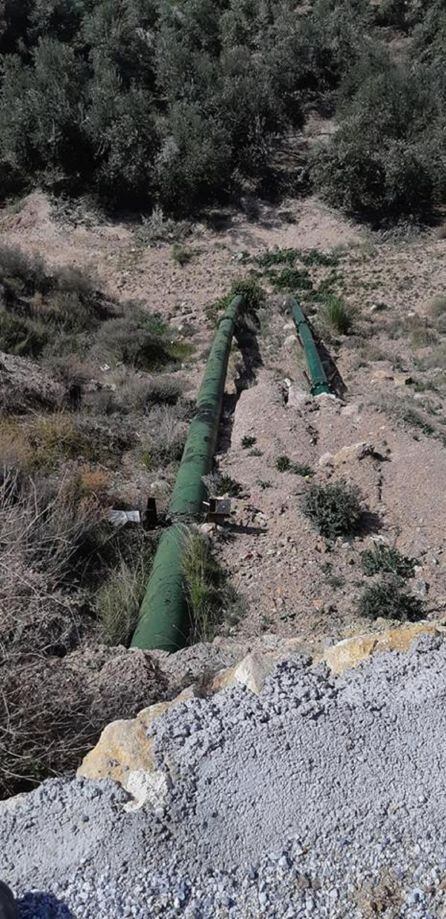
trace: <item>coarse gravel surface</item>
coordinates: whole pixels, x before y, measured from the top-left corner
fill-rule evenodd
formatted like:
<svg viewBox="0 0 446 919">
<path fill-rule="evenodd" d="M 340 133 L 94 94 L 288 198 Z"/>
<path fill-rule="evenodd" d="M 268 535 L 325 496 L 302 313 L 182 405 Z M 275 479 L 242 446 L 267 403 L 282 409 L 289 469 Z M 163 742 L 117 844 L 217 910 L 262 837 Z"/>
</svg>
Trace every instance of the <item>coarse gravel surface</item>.
<svg viewBox="0 0 446 919">
<path fill-rule="evenodd" d="M 446 800 L 444 795 L 446 756 L 446 642 L 424 636 L 405 654 L 379 654 L 342 677 L 333 678 L 325 667 L 298 655 L 278 665 L 258 697 L 243 688 L 229 689 L 211 698 L 188 701 L 153 725 L 158 763 L 172 780 L 168 800 L 156 813 L 147 808 L 131 813 L 123 812 L 124 792 L 110 782 L 51 780 L 27 796 L 2 805 L 0 816 L 1 875 L 20 897 L 20 917 L 29 917 L 176 917 L 322 917 L 353 919 L 378 915 L 400 919 L 438 919 L 446 914 Z"/>
</svg>

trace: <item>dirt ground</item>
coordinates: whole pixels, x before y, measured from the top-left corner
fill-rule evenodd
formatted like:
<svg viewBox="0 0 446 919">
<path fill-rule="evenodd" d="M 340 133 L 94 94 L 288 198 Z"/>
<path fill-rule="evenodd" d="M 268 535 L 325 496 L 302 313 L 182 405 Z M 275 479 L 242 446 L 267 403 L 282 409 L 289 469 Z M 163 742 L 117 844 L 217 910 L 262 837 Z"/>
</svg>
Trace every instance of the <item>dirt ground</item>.
<svg viewBox="0 0 446 919">
<path fill-rule="evenodd" d="M 57 213 L 42 193 L 34 193 L 17 206 L 0 214 L 0 242 L 43 256 L 50 265 L 70 264 L 95 273 L 107 292 L 123 300 L 138 300 L 169 318 L 179 329 L 187 326 L 200 356 L 187 379 L 192 393 L 199 383 L 213 330 L 204 308 L 227 291 L 233 280 L 247 275 L 254 256 L 273 247 L 337 252 L 340 259 L 333 284 L 353 313 L 353 327 L 350 336 L 327 334 L 323 341 L 337 370 L 340 397 L 310 398 L 301 354 L 291 320 L 283 309 L 284 296 L 273 295 L 262 310 L 258 342 L 260 359 L 255 378 L 236 400 L 230 383 L 217 466 L 243 486 L 241 496 L 233 499 L 233 516 L 223 527 L 211 530 L 218 555 L 246 603 L 247 612 L 231 633 L 252 638 L 262 632 L 329 639 L 342 637 L 365 626 L 355 609 L 365 581 L 360 565 L 360 552 L 378 537 L 417 559 L 416 576 L 408 585 L 426 601 L 428 615 L 437 616 L 446 609 L 446 573 L 443 537 L 446 508 L 446 390 L 444 330 L 431 319 L 432 299 L 444 294 L 446 278 L 446 239 L 434 231 L 374 234 L 338 216 L 313 198 L 285 202 L 279 207 L 261 205 L 256 219 L 232 212 L 212 216 L 208 223 L 195 226 L 182 244 L 193 253 L 189 262 L 181 267 L 173 258 L 173 242 L 146 245 L 137 225 L 69 220 Z M 311 480 L 276 468 L 277 458 L 282 455 L 312 468 L 314 482 L 343 479 L 358 485 L 368 515 L 360 536 L 328 546 L 303 515 L 299 504 Z M 362 460 L 352 450 L 344 462 L 326 456 L 365 441 L 371 447 Z M 329 277 L 329 268 L 317 266 L 309 270 L 314 281 Z M 255 446 L 249 450 L 241 445 L 243 437 L 256 437 Z"/>
</svg>

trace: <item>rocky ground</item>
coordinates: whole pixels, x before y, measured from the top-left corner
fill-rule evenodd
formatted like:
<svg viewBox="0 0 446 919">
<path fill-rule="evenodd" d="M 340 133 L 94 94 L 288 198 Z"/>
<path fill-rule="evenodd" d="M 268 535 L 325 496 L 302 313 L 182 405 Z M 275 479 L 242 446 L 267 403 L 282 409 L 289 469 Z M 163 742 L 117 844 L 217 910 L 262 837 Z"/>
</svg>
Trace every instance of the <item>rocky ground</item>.
<svg viewBox="0 0 446 919">
<path fill-rule="evenodd" d="M 444 770 L 445 766 L 444 711 L 446 645 L 440 637 L 424 636 L 405 654 L 380 654 L 336 679 L 325 665 L 312 666 L 298 654 L 276 666 L 258 696 L 241 685 L 204 699 L 191 699 L 152 723 L 149 733 L 154 737 L 157 766 L 168 790 L 158 802 L 129 812 L 124 792 L 111 782 L 50 780 L 34 792 L 3 805 L 0 831 L 2 872 L 18 892 L 20 917 L 167 917 L 319 917 L 363 919 L 377 915 L 403 919 L 435 919 L 445 914 L 445 855 Z"/>
<path fill-rule="evenodd" d="M 221 623 L 221 638 L 169 658 L 118 649 L 83 648 L 63 657 L 41 657 L 32 664 L 35 682 L 51 673 L 54 694 L 63 673 L 73 705 L 81 690 L 91 694 L 93 713 L 114 683 L 122 695 L 107 717 L 133 717 L 138 709 L 168 698 L 255 650 L 292 648 L 257 697 L 241 686 L 210 698 L 193 698 L 148 729 L 168 795 L 163 804 L 129 811 L 127 793 L 111 783 L 55 779 L 25 797 L 3 805 L 0 814 L 1 876 L 15 887 L 23 917 L 218 916 L 250 916 L 415 919 L 446 916 L 442 775 L 444 770 L 443 715 L 445 647 L 438 635 L 424 639 L 406 655 L 383 655 L 336 679 L 324 666 L 312 670 L 297 651 L 321 657 L 337 639 L 383 629 L 384 619 L 364 620 L 358 602 L 367 581 L 360 554 L 379 540 L 414 559 L 414 568 L 406 588 L 423 603 L 426 620 L 441 620 L 446 608 L 446 572 L 443 539 L 446 498 L 445 250 L 446 235 L 433 230 L 373 234 L 348 222 L 313 200 L 259 206 L 255 215 L 214 212 L 201 225 L 174 227 L 161 217 L 140 224 L 108 223 L 84 208 L 74 213 L 36 193 L 0 215 L 0 242 L 43 256 L 51 264 L 94 270 L 106 292 L 122 301 L 133 298 L 160 312 L 193 341 L 196 355 L 183 375 L 188 398 L 197 390 L 214 327 L 209 307 L 234 281 L 252 273 L 267 291 L 251 355 L 233 349 L 216 468 L 238 486 L 228 521 L 203 527 L 240 600 L 240 616 Z M 294 248 L 313 285 L 341 298 L 352 320 L 348 335 L 331 328 L 318 305 L 302 290 L 303 303 L 324 346 L 335 395 L 312 398 L 284 293 L 272 290 L 271 276 L 258 264 L 259 255 Z M 311 484 L 343 480 L 358 487 L 364 511 L 356 536 L 327 543 L 303 514 L 302 501 Z M 14 373 L 24 378 L 16 410 L 37 410 L 59 398 L 53 383 L 14 359 Z M 11 398 L 10 357 L 0 361 L 0 392 Z M 165 480 L 149 482 L 161 504 L 167 501 Z M 276 463 L 282 456 L 292 467 L 281 472 Z M 135 501 L 142 482 L 129 483 Z"/>
<path fill-rule="evenodd" d="M 212 534 L 218 555 L 245 603 L 246 614 L 228 631 L 247 637 L 262 631 L 313 638 L 341 637 L 364 626 L 355 612 L 363 582 L 359 564 L 360 552 L 378 536 L 414 558 L 417 566 L 411 587 L 427 602 L 427 614 L 438 615 L 446 606 L 446 579 L 442 541 L 446 488 L 445 440 L 446 436 L 444 328 L 434 306 L 444 292 L 446 239 L 441 232 L 403 229 L 388 234 L 372 234 L 329 211 L 316 200 L 289 201 L 278 207 L 260 204 L 253 219 L 230 211 L 210 214 L 206 223 L 176 228 L 160 218 L 154 229 L 168 240 L 160 241 L 151 225 L 101 224 L 95 214 L 62 211 L 37 192 L 12 213 L 4 212 L 0 222 L 0 241 L 46 257 L 53 264 L 69 263 L 95 272 L 108 292 L 123 299 L 134 298 L 164 314 L 182 330 L 187 327 L 200 356 L 188 373 L 185 384 L 189 396 L 197 389 L 214 327 L 205 309 L 237 279 L 254 272 L 269 291 L 269 278 L 259 270 L 255 257 L 279 247 L 333 255 L 335 268 L 316 264 L 308 270 L 314 285 L 323 284 L 347 305 L 353 320 L 349 334 L 342 336 L 319 323 L 339 398 L 309 399 L 303 361 L 292 323 L 284 308 L 285 296 L 270 294 L 260 316 L 256 361 L 247 388 L 243 389 L 245 369 L 240 354 L 232 359 L 232 377 L 240 383 L 228 395 L 217 467 L 241 484 L 241 496 L 233 500 L 233 519 Z M 368 520 L 359 538 L 328 547 L 301 514 L 300 503 L 311 479 L 276 470 L 277 459 L 283 455 L 308 466 L 316 483 L 344 479 L 359 486 Z M 190 259 L 181 266 L 175 259 L 175 231 Z M 167 486 L 162 479 L 151 484 L 152 492 L 164 506 Z M 256 439 L 251 449 L 242 447 L 245 437 Z M 134 481 L 132 495 L 135 501 L 138 483 Z"/>
</svg>

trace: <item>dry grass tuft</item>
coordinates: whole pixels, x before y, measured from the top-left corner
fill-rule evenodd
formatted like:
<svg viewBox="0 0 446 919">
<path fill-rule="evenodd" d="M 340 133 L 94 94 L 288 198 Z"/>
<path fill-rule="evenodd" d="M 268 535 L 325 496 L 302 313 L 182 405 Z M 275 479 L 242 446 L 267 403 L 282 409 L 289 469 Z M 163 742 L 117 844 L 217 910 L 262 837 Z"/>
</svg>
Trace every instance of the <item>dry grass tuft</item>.
<svg viewBox="0 0 446 919">
<path fill-rule="evenodd" d="M 31 788 L 47 777 L 74 771 L 88 750 L 96 743 L 104 724 L 122 717 L 131 718 L 143 707 L 166 697 L 167 681 L 150 655 L 141 652 L 115 651 L 100 648 L 92 651 L 75 652 L 63 658 L 49 658 L 41 654 L 4 656 L 0 670 L 0 797 L 6 797 Z"/>
<path fill-rule="evenodd" d="M 190 644 L 212 641 L 218 633 L 223 633 L 242 618 L 245 612 L 242 600 L 231 585 L 225 572 L 219 565 L 212 551 L 211 544 L 197 531 L 193 529 L 187 534 L 183 559 L 183 572 L 190 617 Z"/>
<path fill-rule="evenodd" d="M 107 579 L 97 593 L 95 603 L 99 622 L 100 636 L 106 645 L 128 645 L 137 623 L 140 608 L 150 571 L 151 553 L 142 539 L 133 554 L 131 563 L 121 555 L 118 562 L 114 564 Z"/>
<path fill-rule="evenodd" d="M 74 494 L 73 482 L 66 476 L 56 488 L 43 479 L 22 478 L 19 474 L 5 472 L 0 482 L 0 605 L 2 609 L 0 628 L 0 648 L 24 652 L 41 650 L 50 653 L 65 653 L 78 641 L 81 624 L 82 597 L 66 592 L 66 585 L 78 582 L 82 569 L 95 546 L 103 515 L 98 500 L 93 496 Z"/>
</svg>

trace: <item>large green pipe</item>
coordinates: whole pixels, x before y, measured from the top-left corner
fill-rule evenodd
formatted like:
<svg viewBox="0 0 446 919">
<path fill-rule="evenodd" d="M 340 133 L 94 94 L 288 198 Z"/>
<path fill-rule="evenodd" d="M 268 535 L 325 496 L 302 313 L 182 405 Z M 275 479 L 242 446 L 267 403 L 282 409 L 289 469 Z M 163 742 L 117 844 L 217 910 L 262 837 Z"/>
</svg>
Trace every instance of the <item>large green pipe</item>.
<svg viewBox="0 0 446 919">
<path fill-rule="evenodd" d="M 291 298 L 291 302 L 292 314 L 298 335 L 304 349 L 311 382 L 311 394 L 316 395 L 331 392 L 331 388 L 320 358 L 313 336 L 311 329 L 303 312 L 298 302 L 295 298 Z"/>
<path fill-rule="evenodd" d="M 228 363 L 235 323 L 244 299 L 239 296 L 232 300 L 220 321 L 214 339 L 197 399 L 196 412 L 190 426 L 181 462 L 169 507 L 169 515 L 173 523 L 161 536 L 131 646 L 143 649 L 177 650 L 186 644 L 188 633 L 188 611 L 183 586 L 182 560 L 185 541 L 187 537 L 187 523 L 200 518 L 205 494 L 203 477 L 211 471 L 217 438 Z"/>
</svg>

